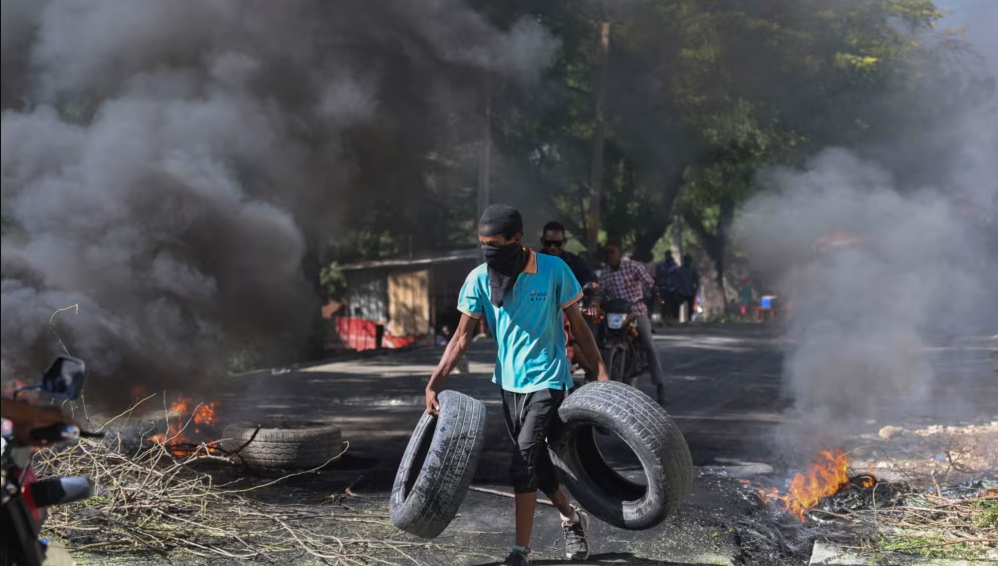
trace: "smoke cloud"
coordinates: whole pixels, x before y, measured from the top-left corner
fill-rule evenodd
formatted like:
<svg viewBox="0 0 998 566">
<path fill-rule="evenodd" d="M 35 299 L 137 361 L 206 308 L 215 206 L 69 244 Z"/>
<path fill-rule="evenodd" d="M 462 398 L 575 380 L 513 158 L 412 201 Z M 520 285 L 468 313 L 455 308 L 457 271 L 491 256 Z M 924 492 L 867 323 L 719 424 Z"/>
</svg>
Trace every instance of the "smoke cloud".
<svg viewBox="0 0 998 566">
<path fill-rule="evenodd" d="M 960 135 L 961 145 L 938 163 L 945 183 L 932 185 L 900 180 L 886 163 L 844 149 L 828 149 L 815 156 L 802 170 L 778 169 L 764 172 L 759 180 L 774 189 L 749 201 L 738 229 L 757 269 L 776 278 L 779 297 L 792 302 L 793 314 L 787 333 L 792 342 L 785 359 L 784 381 L 803 423 L 790 424 L 783 434 L 811 448 L 842 440 L 842 433 L 864 420 L 927 416 L 935 377 L 924 349 L 937 339 L 984 331 L 994 334 L 998 318 L 998 165 L 998 136 L 992 108 L 967 120 Z M 861 238 L 862 244 L 824 253 L 811 249 L 813 241 L 837 230 Z M 948 414 L 959 414 L 959 407 L 949 406 Z"/>
<path fill-rule="evenodd" d="M 33 368 L 59 348 L 46 325 L 54 310 L 79 304 L 79 314 L 61 313 L 55 323 L 73 354 L 84 357 L 103 380 L 91 385 L 89 400 L 102 393 L 121 402 L 134 384 L 188 391 L 205 383 L 233 337 L 303 335 L 318 307 L 313 284 L 302 276 L 302 263 L 310 243 L 335 232 L 338 221 L 354 214 L 352 192 L 402 199 L 421 180 L 418 175 L 393 183 L 359 169 L 365 147 L 351 142 L 359 135 L 390 140 L 395 160 L 377 165 L 401 176 L 433 148 L 435 132 L 474 105 L 483 73 L 492 73 L 523 85 L 538 80 L 560 46 L 536 21 L 521 20 L 502 30 L 459 0 L 364 2 L 355 1 L 161 0 L 134 3 L 114 0 L 3 1 L 2 200 L 2 333 L 5 375 L 13 359 Z"/>
</svg>

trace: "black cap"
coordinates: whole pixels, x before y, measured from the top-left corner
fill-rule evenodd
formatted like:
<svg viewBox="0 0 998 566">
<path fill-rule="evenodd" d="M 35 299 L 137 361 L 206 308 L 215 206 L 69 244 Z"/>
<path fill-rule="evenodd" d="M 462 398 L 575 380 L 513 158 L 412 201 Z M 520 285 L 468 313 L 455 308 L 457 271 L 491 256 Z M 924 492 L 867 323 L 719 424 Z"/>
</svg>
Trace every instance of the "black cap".
<svg viewBox="0 0 998 566">
<path fill-rule="evenodd" d="M 489 206 L 483 214 L 479 222 L 479 236 L 503 236 L 510 237 L 516 234 L 523 232 L 523 223 L 521 215 L 518 210 L 510 206 L 501 204 L 495 204 Z"/>
</svg>

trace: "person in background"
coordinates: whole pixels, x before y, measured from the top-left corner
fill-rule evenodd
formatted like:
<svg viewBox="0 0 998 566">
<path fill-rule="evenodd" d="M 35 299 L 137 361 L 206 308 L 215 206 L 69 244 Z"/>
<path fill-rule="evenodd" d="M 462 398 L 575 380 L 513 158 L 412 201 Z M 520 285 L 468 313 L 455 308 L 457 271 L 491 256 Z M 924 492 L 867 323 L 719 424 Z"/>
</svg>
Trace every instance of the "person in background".
<svg viewBox="0 0 998 566">
<path fill-rule="evenodd" d="M 643 266 L 654 281 L 656 274 L 656 267 L 650 253 L 635 253 L 630 256 L 631 260 Z M 654 285 L 644 291 L 644 301 L 646 305 L 649 319 L 652 320 L 652 314 L 655 310 L 656 306 L 661 300 L 659 296 L 657 287 Z M 652 333 L 655 334 L 655 328 L 653 323 L 652 328 Z"/>
<path fill-rule="evenodd" d="M 588 297 L 583 300 L 583 308 L 588 311 L 590 306 L 585 303 L 598 293 L 598 285 L 596 277 L 586 261 L 579 256 L 565 250 L 568 240 L 564 226 L 560 222 L 550 221 L 543 227 L 541 242 L 541 253 L 561 258 L 567 264 L 581 287 L 588 292 Z M 596 365 L 587 360 L 581 348 L 571 331 L 568 316 L 564 314 L 564 320 L 568 353 L 570 359 L 584 371 L 586 383 L 596 379 Z M 598 345 L 600 344 L 599 335 L 599 327 L 587 319 L 587 323 Z"/>
<path fill-rule="evenodd" d="M 453 338 L 452 332 L 449 325 L 445 324 L 442 325 L 439 333 L 436 338 L 436 345 L 442 347 L 446 347 Z M 470 374 L 470 365 L 466 357 L 462 357 L 458 362 L 456 369 L 459 373 Z"/>
<path fill-rule="evenodd" d="M 663 321 L 670 324 L 674 321 L 678 320 L 679 314 L 679 302 L 677 298 L 676 289 L 677 272 L 679 267 L 675 259 L 671 250 L 667 250 L 665 256 L 663 263 L 658 265 L 656 272 L 656 283 L 659 287 L 660 292 L 660 296 L 663 302 L 662 307 L 662 313 Z"/>
<path fill-rule="evenodd" d="M 596 282 L 597 278 L 585 260 L 578 255 L 568 252 L 565 248 L 568 242 L 564 226 L 560 222 L 552 221 L 544 225 L 541 241 L 541 252 L 548 255 L 552 255 L 561 259 L 566 263 L 582 288 L 591 283 Z"/>
<path fill-rule="evenodd" d="M 549 453 L 547 438 L 552 438 L 559 423 L 558 408 L 573 387 L 564 341 L 562 314 L 568 315 L 572 329 L 588 359 L 597 361 L 597 380 L 608 381 L 609 376 L 579 306 L 584 292 L 564 260 L 527 249 L 522 244 L 523 224 L 520 212 L 508 205 L 488 206 L 478 223 L 478 235 L 486 261 L 469 274 L 459 294 L 458 303 L 461 319 L 425 389 L 426 413 L 439 415 L 440 407 L 437 395 L 469 346 L 479 320 L 485 318 L 495 337 L 497 352 L 493 381 L 500 389 L 506 426 L 514 447 L 510 467 L 510 478 L 514 493 L 515 541 L 503 566 L 528 566 L 531 561 L 529 546 L 537 503 L 537 490 L 544 492 L 561 515 L 566 557 L 574 561 L 586 560 L 590 554 L 588 538 L 589 516 L 572 505 L 559 483 Z"/>
<path fill-rule="evenodd" d="M 452 334 L 449 326 L 445 324 L 441 326 L 440 330 L 436 337 L 436 345 L 442 347 L 446 347 L 452 338 Z"/>
<path fill-rule="evenodd" d="M 606 266 L 601 275 L 600 284 L 607 298 L 615 298 L 627 301 L 631 306 L 631 313 L 637 320 L 639 339 L 647 354 L 651 377 L 657 391 L 657 400 L 660 405 L 665 405 L 665 380 L 659 357 L 654 345 L 650 321 L 646 304 L 643 299 L 645 291 L 650 289 L 657 299 L 658 288 L 654 285 L 654 280 L 642 264 L 623 258 L 621 246 L 618 241 L 611 241 L 603 248 Z"/>
<path fill-rule="evenodd" d="M 677 272 L 677 295 L 680 305 L 684 304 L 687 305 L 687 322 L 691 322 L 696 312 L 696 300 L 700 287 L 700 276 L 693 263 L 693 259 L 692 255 L 687 253 L 682 256 L 682 263 Z"/>
<path fill-rule="evenodd" d="M 752 288 L 750 283 L 748 277 L 743 277 L 741 281 L 742 285 L 739 295 L 740 314 L 743 319 L 748 315 L 750 306 L 752 301 Z"/>
</svg>

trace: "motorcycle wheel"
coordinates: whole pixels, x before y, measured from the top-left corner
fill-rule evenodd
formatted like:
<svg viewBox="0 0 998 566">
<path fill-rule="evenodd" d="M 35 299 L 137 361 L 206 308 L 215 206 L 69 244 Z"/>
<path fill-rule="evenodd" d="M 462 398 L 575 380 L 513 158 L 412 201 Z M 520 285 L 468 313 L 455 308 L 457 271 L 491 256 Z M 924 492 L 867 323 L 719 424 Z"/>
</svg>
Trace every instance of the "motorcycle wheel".
<svg viewBox="0 0 998 566">
<path fill-rule="evenodd" d="M 625 349 L 621 347 L 611 347 L 604 356 L 605 361 L 610 377 L 611 381 L 624 382 L 626 375 L 626 366 L 627 358 Z"/>
</svg>

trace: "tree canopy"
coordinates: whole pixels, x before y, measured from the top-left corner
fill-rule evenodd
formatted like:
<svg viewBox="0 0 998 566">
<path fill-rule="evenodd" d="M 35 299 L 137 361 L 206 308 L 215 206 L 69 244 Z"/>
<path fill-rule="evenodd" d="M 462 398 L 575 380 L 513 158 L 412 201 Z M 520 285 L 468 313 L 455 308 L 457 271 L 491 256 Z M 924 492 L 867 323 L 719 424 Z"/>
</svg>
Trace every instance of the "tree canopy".
<svg viewBox="0 0 998 566">
<path fill-rule="evenodd" d="M 933 31 L 943 14 L 930 0 L 629 0 L 625 2 L 572 1 L 538 2 L 522 0 L 498 5 L 481 2 L 479 7 L 500 26 L 527 15 L 540 23 L 561 42 L 558 56 L 536 88 L 518 88 L 499 82 L 482 81 L 490 97 L 494 159 L 490 173 L 492 201 L 508 201 L 524 209 L 529 222 L 558 218 L 578 240 L 585 234 L 595 129 L 594 109 L 598 76 L 598 26 L 608 20 L 611 32 L 607 67 L 606 126 L 599 229 L 609 236 L 622 238 L 636 255 L 648 257 L 678 212 L 700 250 L 712 260 L 718 282 L 724 277 L 727 236 L 740 203 L 759 189 L 754 173 L 767 166 L 798 164 L 824 147 L 867 148 L 929 130 L 942 131 L 965 100 L 955 61 L 966 48 L 959 41 Z M 435 154 L 431 205 L 445 212 L 437 226 L 455 237 L 437 241 L 460 242 L 473 220 L 481 130 L 466 127 L 464 136 Z M 926 164 L 931 160 L 897 165 L 901 173 Z M 380 225 L 371 218 L 361 225 Z"/>
</svg>

